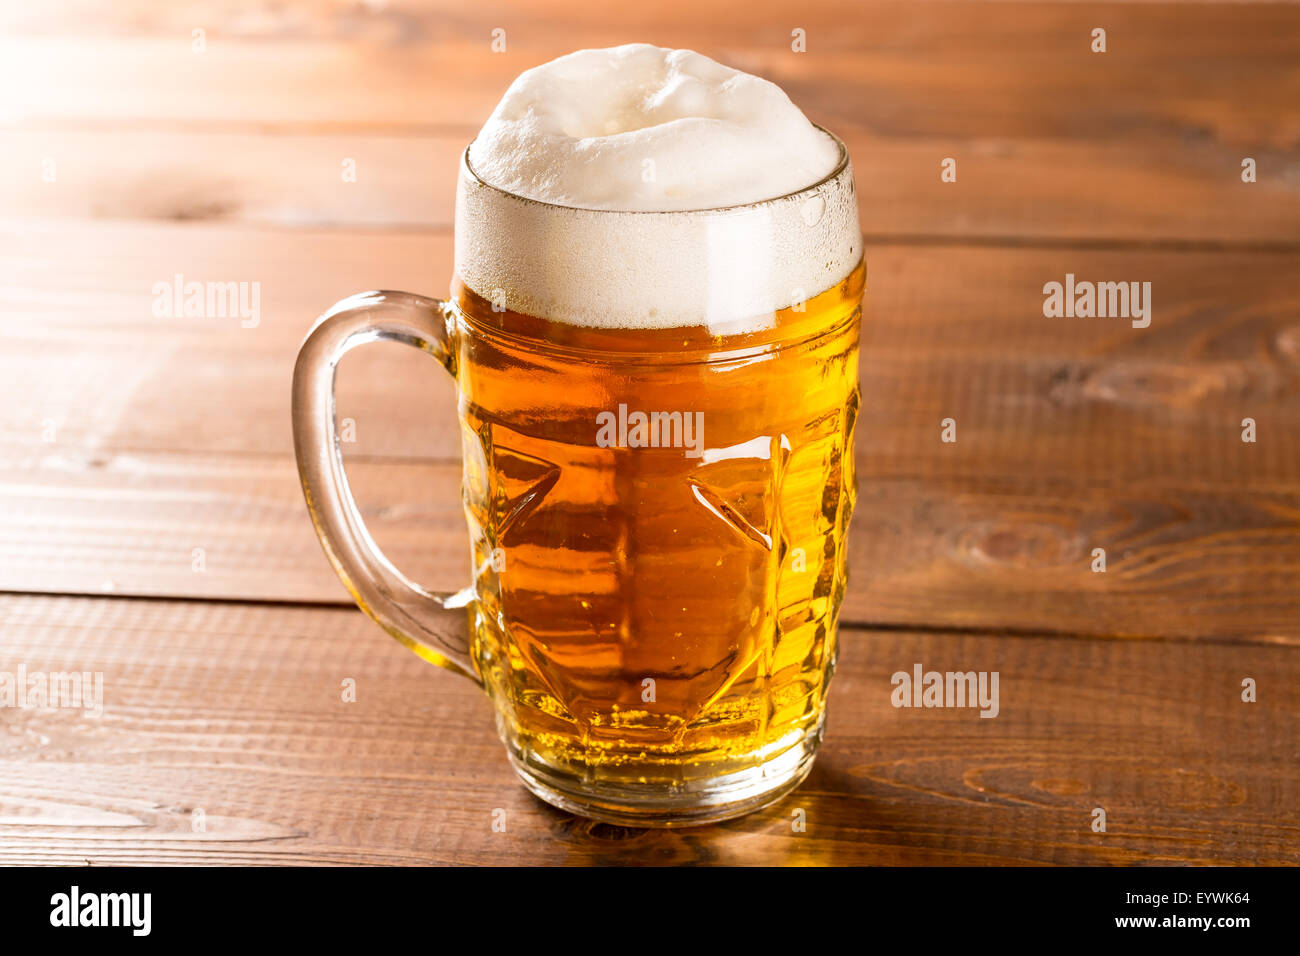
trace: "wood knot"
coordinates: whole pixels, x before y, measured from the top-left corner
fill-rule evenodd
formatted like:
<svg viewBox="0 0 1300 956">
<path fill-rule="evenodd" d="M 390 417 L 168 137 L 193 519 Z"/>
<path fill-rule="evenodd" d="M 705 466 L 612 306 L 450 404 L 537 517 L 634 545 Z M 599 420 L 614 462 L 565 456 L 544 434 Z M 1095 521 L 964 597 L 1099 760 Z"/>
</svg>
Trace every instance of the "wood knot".
<svg viewBox="0 0 1300 956">
<path fill-rule="evenodd" d="M 1251 392 L 1255 377 L 1244 363 L 1231 361 L 1217 362 L 1183 362 L 1140 360 L 1121 360 L 1095 368 L 1070 386 L 1076 388 L 1079 399 L 1125 406 L 1148 407 L 1187 408 L 1222 395 L 1242 395 Z"/>
<path fill-rule="evenodd" d="M 1085 402 L 1104 402 L 1112 406 L 1186 408 L 1226 395 L 1245 395 L 1259 389 L 1268 389 L 1273 382 L 1256 380 L 1261 377 L 1244 362 L 1161 362 L 1145 359 L 1122 359 L 1073 375 L 1058 375 L 1049 386 L 1049 396 L 1062 405 L 1078 405 Z"/>
<path fill-rule="evenodd" d="M 1275 342 L 1278 353 L 1286 360 L 1293 363 L 1300 363 L 1300 323 L 1282 329 L 1275 338 Z"/>
<path fill-rule="evenodd" d="M 1077 529 L 1040 521 L 1016 520 L 1012 518 L 983 523 L 967 529 L 958 542 L 957 552 L 966 559 L 967 563 L 1032 568 L 1056 567 L 1079 562 L 1083 553 L 1083 539 Z"/>
<path fill-rule="evenodd" d="M 1061 777 L 1053 777 L 1042 779 L 1036 779 L 1031 782 L 1031 786 L 1044 792 L 1059 796 L 1067 796 L 1080 794 L 1088 791 L 1088 784 L 1081 780 Z"/>
</svg>

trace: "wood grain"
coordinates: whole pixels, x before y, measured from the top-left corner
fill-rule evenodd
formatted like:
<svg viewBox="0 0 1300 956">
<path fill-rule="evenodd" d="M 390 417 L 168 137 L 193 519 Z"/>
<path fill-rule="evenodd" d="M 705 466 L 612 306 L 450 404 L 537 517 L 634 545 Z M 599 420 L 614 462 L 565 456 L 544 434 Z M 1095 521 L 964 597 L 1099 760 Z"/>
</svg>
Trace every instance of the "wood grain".
<svg viewBox="0 0 1300 956">
<path fill-rule="evenodd" d="M 1138 240 L 1149 243 L 1227 243 L 1282 248 L 1300 246 L 1300 155 L 1279 147 L 1250 147 L 1247 154 L 1221 143 L 1188 145 L 1182 136 L 1151 136 L 1138 148 L 1125 141 L 1085 143 L 1047 137 L 986 137 L 881 133 L 855 125 L 851 116 L 834 126 L 853 156 L 863 232 L 876 241 L 923 236 L 966 239 Z M 379 227 L 422 229 L 450 227 L 454 213 L 454 185 L 460 156 L 478 129 L 466 126 L 443 132 L 232 130 L 220 124 L 176 128 L 165 123 L 158 128 L 116 130 L 109 138 L 102 129 L 0 129 L 0 155 L 12 174 L 0 179 L 0 202 L 12 216 L 35 219 L 202 221 L 252 223 L 276 227 Z M 1240 163 L 1246 154 L 1256 160 L 1259 178 L 1254 184 L 1242 184 Z M 940 181 L 940 163 L 948 157 L 957 160 L 957 182 Z M 40 181 L 46 159 L 55 162 L 56 181 Z M 342 180 L 344 160 L 351 162 L 356 181 Z"/>
<path fill-rule="evenodd" d="M 928 3 L 919 11 L 906 1 L 809 3 L 793 14 L 781 0 L 724 0 L 695 8 L 674 3 L 671 17 L 656 8 L 595 10 L 580 0 L 538 6 L 523 0 L 482 4 L 469 15 L 452 0 L 410 0 L 368 10 L 345 0 L 282 7 L 269 0 L 233 7 L 211 0 L 190 0 L 161 8 L 144 0 L 88 7 L 82 0 L 58 0 L 9 16 L 11 70 L 27 69 L 33 82 L 14 100 L 22 115 L 57 123 L 73 119 L 393 126 L 449 124 L 477 127 L 518 72 L 583 45 L 606 46 L 638 40 L 698 47 L 772 78 L 819 119 L 863 117 L 863 126 L 884 131 L 990 135 L 1036 127 L 1079 140 L 1140 139 L 1169 128 L 1189 135 L 1294 146 L 1295 91 L 1299 12 L 1290 4 L 1188 4 Z M 1110 39 L 1107 54 L 1090 53 L 1091 30 L 1104 22 Z M 808 53 L 793 53 L 790 32 L 797 26 L 808 32 Z M 492 53 L 492 29 L 506 30 L 507 51 Z M 193 51 L 192 30 L 206 30 L 204 53 Z M 77 97 L 91 83 L 99 95 L 94 101 Z"/>
<path fill-rule="evenodd" d="M 101 671 L 105 705 L 99 719 L 68 711 L 0 709 L 0 860 L 6 863 L 426 863 L 839 864 L 1298 863 L 1297 741 L 1300 737 L 1300 658 L 1288 647 L 988 637 L 851 630 L 842 636 L 840 667 L 831 690 L 829 733 L 810 780 L 786 801 L 745 820 L 702 829 L 655 833 L 581 822 L 543 806 L 515 781 L 493 729 L 487 701 L 472 684 L 423 664 L 353 610 L 74 598 L 0 597 L 5 639 L 2 669 Z M 965 709 L 894 709 L 889 675 L 919 662 L 927 669 L 998 670 L 1001 710 L 992 720 Z M 1241 703 L 1241 679 L 1258 680 L 1259 703 Z M 1106 809 L 1107 833 L 1092 832 L 1092 810 Z M 341 702 L 343 679 L 356 680 L 356 703 Z M 806 811 L 807 832 L 791 831 L 793 809 Z M 492 832 L 492 812 L 505 809 L 506 832 Z M 205 814 L 205 832 L 190 826 L 196 807 Z"/>
<path fill-rule="evenodd" d="M 1053 483 L 1040 479 L 931 475 L 864 478 L 851 536 L 850 579 L 842 620 L 852 624 L 973 629 L 1000 634 L 1022 631 L 1141 637 L 1177 636 L 1300 645 L 1300 492 L 1295 487 L 1247 491 L 1168 479 L 1157 482 Z M 326 563 L 305 514 L 295 466 L 288 458 L 119 454 L 78 459 L 52 454 L 0 473 L 0 589 L 18 591 L 313 602 L 349 605 L 350 599 Z M 470 572 L 457 464 L 440 462 L 358 460 L 348 470 L 371 533 L 395 565 L 430 588 L 450 592 L 466 585 Z M 1094 572 L 1094 548 L 1106 549 L 1106 573 Z"/>
<path fill-rule="evenodd" d="M 794 17 L 782 3 L 730 0 L 666 17 L 647 11 L 594 12 L 586 3 L 548 4 L 545 18 L 529 3 L 492 3 L 468 16 L 449 2 L 392 3 L 372 8 L 350 2 L 222 4 L 200 0 L 160 7 L 138 1 L 102 6 L 64 0 L 12 15 L 0 60 L 15 79 L 0 151 L 11 173 L 0 178 L 0 203 L 15 216 L 235 220 L 278 224 L 447 225 L 454 161 L 510 81 L 521 70 L 586 44 L 610 45 L 642 38 L 696 48 L 775 80 L 816 120 L 846 136 L 856 160 L 864 229 L 869 236 L 1025 237 L 1296 244 L 1300 239 L 1300 71 L 1300 11 L 1291 6 L 1009 3 L 927 3 L 920 13 L 901 3 L 806 4 Z M 1107 54 L 1090 53 L 1091 30 L 1101 22 L 1112 37 Z M 947 156 L 958 160 L 958 182 L 941 183 L 938 164 Z M 1258 182 L 1242 184 L 1240 164 L 1247 155 L 1258 163 Z M 506 52 L 491 51 L 491 24 L 507 31 Z M 359 163 L 356 184 L 340 181 L 344 156 Z M 807 31 L 807 54 L 790 50 L 793 27 Z M 55 183 L 40 180 L 46 158 L 58 164 Z M 205 30 L 204 51 L 192 50 L 194 29 Z"/>
<path fill-rule="evenodd" d="M 869 246 L 862 368 L 861 465 L 865 474 L 971 473 L 1085 480 L 1184 477 L 1263 487 L 1300 478 L 1300 458 L 1293 453 L 1300 417 L 1300 254 L 873 244 Z M 0 436 L 17 444 L 50 445 L 105 450 L 288 454 L 288 383 L 297 346 L 316 315 L 337 299 L 367 288 L 398 288 L 444 295 L 451 274 L 451 238 L 446 232 L 264 231 L 248 226 L 116 224 L 91 230 L 67 223 L 0 228 L 0 330 L 6 337 L 0 372 L 24 401 L 0 406 Z M 377 346 L 348 357 L 340 376 L 340 414 L 356 422 L 356 453 L 370 457 L 459 458 L 450 382 L 425 357 L 397 346 Z M 1044 318 L 1042 285 L 1066 276 L 1152 282 L 1152 326 L 1136 330 L 1124 319 Z M 262 309 L 257 328 L 241 328 L 238 318 L 154 318 L 152 287 L 180 273 L 188 278 L 260 282 Z M 940 443 L 940 422 L 950 416 L 959 424 L 956 444 Z M 1240 441 L 1243 417 L 1257 420 L 1259 442 L 1246 446 Z"/>
<path fill-rule="evenodd" d="M 1300 5 L 1264 3 L 819 2 L 792 8 L 783 0 L 606 5 L 567 0 L 249 2 L 52 0 L 0 9 L 0 589 L 0 670 L 102 671 L 105 714 L 0 708 L 0 862 L 11 863 L 1300 864 L 1300 213 Z M 349 605 L 307 522 L 290 450 L 288 377 L 301 335 L 328 303 L 368 287 L 443 294 L 449 281 L 456 157 L 518 71 L 576 48 L 636 40 L 690 47 L 779 82 L 811 118 L 845 136 L 854 157 L 869 265 L 850 586 L 828 740 L 809 781 L 778 807 L 701 831 L 644 832 L 583 822 L 543 807 L 514 780 L 478 689 L 411 656 Z M 339 410 L 357 429 L 344 451 L 354 488 L 378 542 L 399 566 L 432 588 L 459 588 L 467 574 L 452 384 L 425 356 L 387 345 L 350 355 L 340 374 Z M 1002 713 L 891 708 L 889 675 L 919 662 L 927 668 L 1000 671 Z M 1152 282 L 1153 324 L 1042 317 L 1043 283 L 1078 278 Z M 152 286 L 174 277 L 260 283 L 260 320 L 155 318 Z M 958 182 L 939 182 L 941 158 L 958 160 Z M 1108 53 L 1088 51 L 1094 27 L 1107 29 Z M 1258 183 L 1240 181 L 1242 158 L 1257 160 Z M 1259 703 L 1241 702 L 1243 678 L 1258 681 Z M 357 159 L 358 182 L 341 182 L 342 158 Z M 791 832 L 792 809 L 807 811 L 808 832 Z M 346 677 L 358 680 L 357 703 L 339 699 Z M 807 54 L 790 49 L 794 28 L 807 30 Z M 1091 831 L 1095 807 L 1107 809 L 1107 833 Z M 956 421 L 957 442 L 940 441 L 942 419 Z M 1241 442 L 1242 419 L 1256 421 L 1257 442 Z M 495 27 L 506 29 L 507 52 L 490 49 Z M 491 832 L 495 808 L 507 811 L 507 832 Z"/>
</svg>

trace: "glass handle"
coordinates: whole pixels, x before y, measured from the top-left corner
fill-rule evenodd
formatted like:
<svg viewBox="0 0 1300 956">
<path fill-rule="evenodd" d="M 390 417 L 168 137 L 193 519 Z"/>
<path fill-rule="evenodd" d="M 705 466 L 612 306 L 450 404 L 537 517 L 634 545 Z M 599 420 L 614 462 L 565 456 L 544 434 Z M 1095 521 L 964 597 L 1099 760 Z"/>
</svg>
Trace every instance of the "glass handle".
<svg viewBox="0 0 1300 956">
<path fill-rule="evenodd" d="M 387 560 L 366 529 L 348 483 L 342 459 L 336 415 L 335 385 L 338 362 L 353 347 L 375 341 L 395 341 L 414 346 L 434 356 L 455 377 L 456 357 L 450 345 L 450 317 L 444 302 L 404 292 L 370 291 L 341 300 L 321 316 L 304 341 L 295 364 L 292 397 L 292 424 L 298 469 L 306 501 L 318 537 L 333 568 L 360 608 L 403 644 L 428 661 L 481 682 L 469 652 L 468 608 L 473 598 L 472 585 L 455 594 L 434 594 L 411 581 Z"/>
</svg>

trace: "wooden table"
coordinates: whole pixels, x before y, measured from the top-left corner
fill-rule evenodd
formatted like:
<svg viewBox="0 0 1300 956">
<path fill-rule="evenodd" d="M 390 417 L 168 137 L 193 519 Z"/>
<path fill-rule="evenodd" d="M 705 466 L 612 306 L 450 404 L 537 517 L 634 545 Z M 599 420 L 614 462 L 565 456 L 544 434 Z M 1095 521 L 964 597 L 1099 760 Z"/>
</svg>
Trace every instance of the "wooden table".
<svg viewBox="0 0 1300 956">
<path fill-rule="evenodd" d="M 103 672 L 104 712 L 0 708 L 0 863 L 1300 863 L 1300 8 L 1256 4 L 786 3 L 769 0 L 652 4 L 312 0 L 295 4 L 52 0 L 0 12 L 0 670 Z M 304 330 L 329 302 L 368 287 L 444 293 L 449 276 L 455 159 L 515 73 L 571 49 L 637 40 L 691 47 L 779 82 L 814 120 L 844 135 L 855 158 L 869 265 L 859 456 L 861 496 L 827 742 L 806 785 L 769 811 L 712 828 L 648 833 L 575 820 L 534 801 L 514 780 L 479 691 L 409 654 L 353 608 L 314 540 L 296 481 L 288 418 L 289 371 Z M 340 414 L 356 423 L 346 460 L 374 535 L 396 564 L 435 589 L 459 587 L 468 575 L 451 388 L 423 357 L 385 345 L 348 358 L 340 382 Z M 916 664 L 1000 672 L 1001 715 L 892 707 L 890 675 Z M 1151 281 L 1152 323 L 1043 316 L 1044 282 Z M 152 287 L 179 274 L 193 280 L 260 282 L 261 320 L 155 317 Z M 956 159 L 957 182 L 940 181 L 943 159 Z M 807 53 L 791 51 L 793 29 L 806 30 Z"/>
</svg>

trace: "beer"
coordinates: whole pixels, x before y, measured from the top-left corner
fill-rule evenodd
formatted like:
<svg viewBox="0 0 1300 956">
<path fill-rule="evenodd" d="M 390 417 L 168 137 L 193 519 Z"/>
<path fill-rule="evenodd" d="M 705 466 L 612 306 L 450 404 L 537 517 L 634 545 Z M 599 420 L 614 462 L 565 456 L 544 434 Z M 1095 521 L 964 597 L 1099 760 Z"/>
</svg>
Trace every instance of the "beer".
<svg viewBox="0 0 1300 956">
<path fill-rule="evenodd" d="M 846 540 L 855 499 L 853 437 L 858 408 L 858 339 L 865 270 L 851 166 L 842 143 L 806 119 L 777 86 L 688 52 L 633 45 L 571 54 L 520 75 L 462 157 L 457 185 L 454 278 L 446 303 L 404 293 L 371 293 L 342 302 L 323 316 L 300 352 L 294 383 L 295 444 L 309 509 L 330 561 L 361 607 L 393 635 L 429 660 L 481 680 L 491 696 L 507 752 L 526 786 L 556 806 L 612 822 L 665 826 L 722 819 L 768 804 L 805 777 L 820 740 L 846 578 Z M 351 345 L 383 338 L 414 344 L 438 357 L 457 381 L 473 583 L 457 595 L 434 595 L 413 585 L 377 553 L 345 484 L 332 399 L 334 366 Z"/>
<path fill-rule="evenodd" d="M 852 444 L 858 402 L 858 326 L 864 275 L 851 173 L 837 141 L 805 121 L 776 88 L 757 80 L 756 103 L 729 105 L 759 125 L 776 121 L 794 156 L 735 156 L 736 164 L 690 169 L 701 182 L 640 183 L 616 196 L 600 189 L 606 178 L 627 186 L 631 168 L 653 156 L 657 175 L 671 179 L 685 151 L 711 148 L 676 129 L 625 154 L 608 146 L 574 178 L 550 141 L 519 148 L 539 123 L 525 73 L 523 104 L 509 92 L 462 162 L 457 204 L 456 277 L 450 307 L 461 397 L 465 506 L 473 547 L 472 655 L 497 709 L 499 727 L 515 765 L 529 785 L 553 802 L 636 822 L 639 796 L 692 806 L 724 792 L 792 785 L 806 772 L 819 739 L 845 581 L 845 546 L 855 495 Z M 580 63 L 545 82 L 548 95 L 574 98 L 563 127 L 571 136 L 611 126 L 607 101 L 581 116 L 596 61 Z M 760 202 L 727 207 L 734 179 L 757 178 Z M 620 62 L 619 71 L 643 69 L 662 60 L 662 51 L 635 49 Z"/>
<path fill-rule="evenodd" d="M 862 265 L 802 306 L 780 310 L 767 331 L 718 337 L 702 329 L 621 330 L 615 335 L 491 309 L 491 302 L 462 285 L 455 294 L 467 511 L 477 571 L 473 653 L 498 709 L 506 744 L 525 767 L 602 784 L 681 785 L 758 766 L 804 743 L 818 729 L 834 659 L 836 617 L 845 589 L 845 543 L 854 501 L 852 439 L 858 404 L 858 310 L 864 271 Z M 622 446 L 597 443 L 600 417 L 647 415 L 642 443 L 625 428 Z M 685 441 L 691 416 L 703 425 L 698 457 Z M 663 434 L 649 434 L 657 411 Z"/>
</svg>

